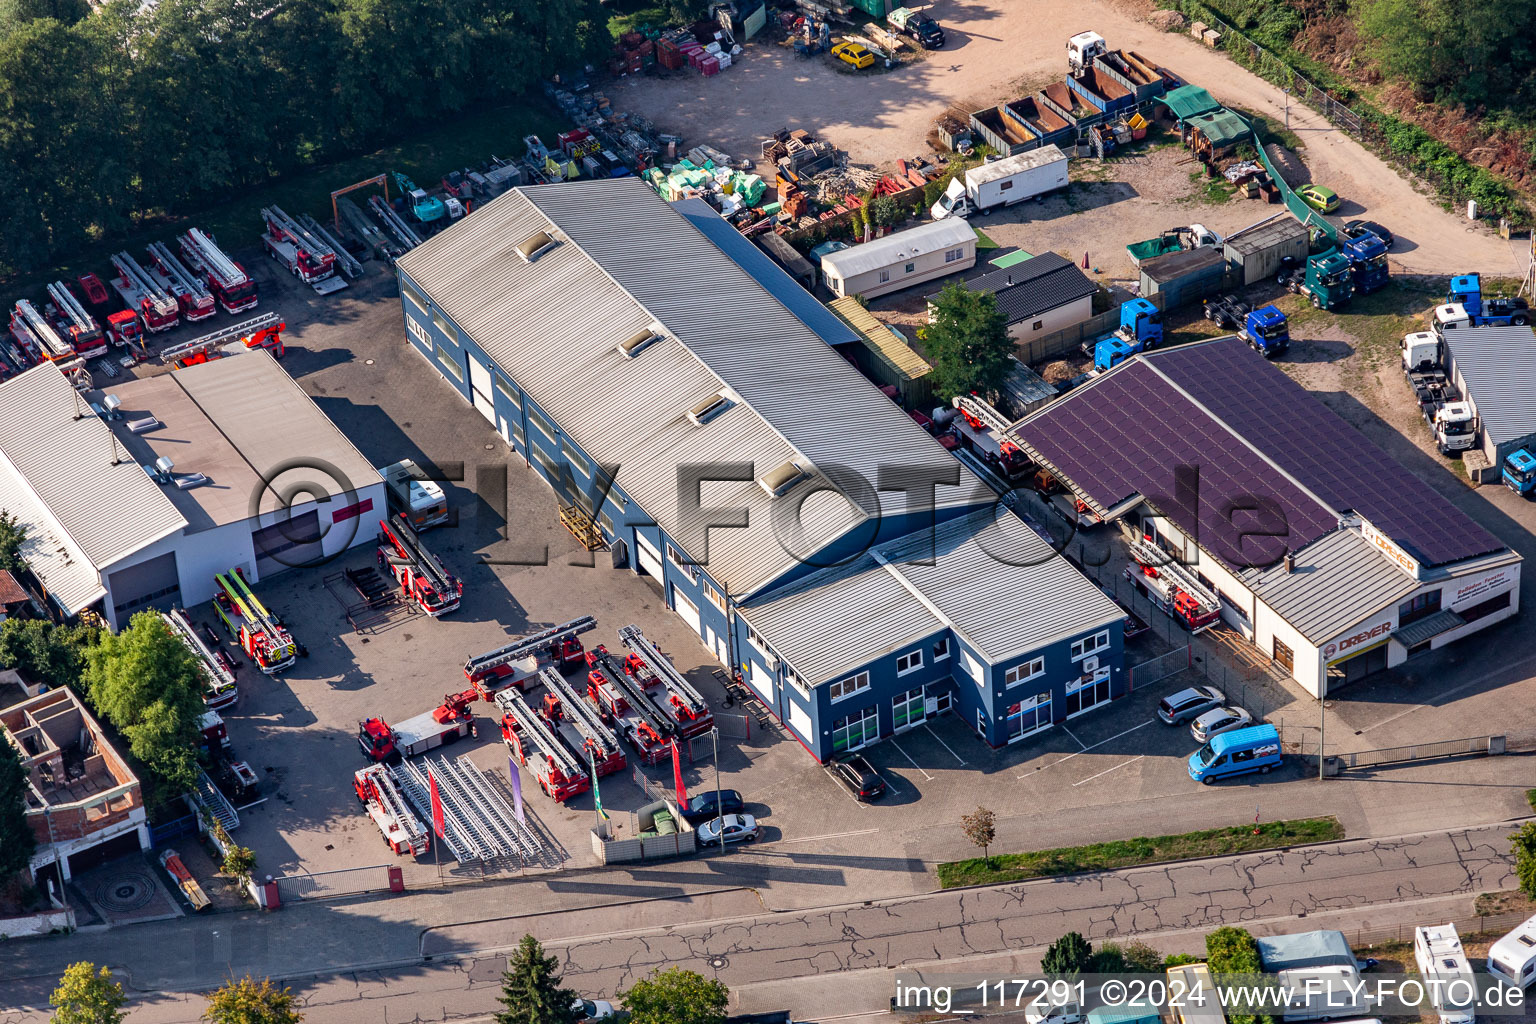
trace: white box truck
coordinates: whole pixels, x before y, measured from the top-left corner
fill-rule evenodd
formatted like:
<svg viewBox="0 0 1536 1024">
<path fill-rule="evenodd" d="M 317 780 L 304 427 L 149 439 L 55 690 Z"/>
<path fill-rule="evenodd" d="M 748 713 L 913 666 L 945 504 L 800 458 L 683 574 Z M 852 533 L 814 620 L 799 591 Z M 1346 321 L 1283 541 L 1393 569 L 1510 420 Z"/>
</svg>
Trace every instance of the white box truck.
<svg viewBox="0 0 1536 1024">
<path fill-rule="evenodd" d="M 1038 197 L 1069 185 L 1068 158 L 1056 145 L 1048 145 L 1021 154 L 991 161 L 970 169 L 954 179 L 929 211 L 936 221 L 951 216 L 967 218 L 976 213 Z"/>
</svg>

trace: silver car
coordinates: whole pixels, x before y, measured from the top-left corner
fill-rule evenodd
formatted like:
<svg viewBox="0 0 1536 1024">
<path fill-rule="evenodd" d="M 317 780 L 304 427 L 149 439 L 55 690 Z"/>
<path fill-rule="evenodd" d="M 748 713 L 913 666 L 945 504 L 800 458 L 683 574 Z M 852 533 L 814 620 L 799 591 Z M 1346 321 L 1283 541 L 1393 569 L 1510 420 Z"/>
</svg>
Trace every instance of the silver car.
<svg viewBox="0 0 1536 1024">
<path fill-rule="evenodd" d="M 1225 696 L 1221 690 L 1208 685 L 1199 685 L 1177 692 L 1162 700 L 1156 712 L 1159 719 L 1166 724 L 1173 725 L 1194 717 L 1206 711 L 1224 704 Z"/>
<path fill-rule="evenodd" d="M 1216 735 L 1229 731 L 1245 727 L 1254 723 L 1254 718 L 1249 712 L 1239 706 L 1222 706 L 1207 711 L 1199 715 L 1191 725 L 1190 732 L 1195 741 L 1203 745 Z"/>
</svg>

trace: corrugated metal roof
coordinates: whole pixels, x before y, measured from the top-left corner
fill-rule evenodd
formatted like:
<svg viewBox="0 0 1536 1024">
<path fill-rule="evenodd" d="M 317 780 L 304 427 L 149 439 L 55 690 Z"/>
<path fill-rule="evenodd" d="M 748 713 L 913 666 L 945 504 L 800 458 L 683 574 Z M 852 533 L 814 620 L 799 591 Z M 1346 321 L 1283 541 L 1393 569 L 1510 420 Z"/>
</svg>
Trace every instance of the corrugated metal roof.
<svg viewBox="0 0 1536 1024">
<path fill-rule="evenodd" d="M 770 257 L 745 237 L 702 199 L 692 198 L 673 202 L 673 207 L 748 274 L 829 345 L 840 345 L 858 341 L 857 335 L 844 323 L 835 316 Z M 806 267 L 814 277 L 814 269 L 807 263 Z"/>
<path fill-rule="evenodd" d="M 0 454 L 0 508 L 27 526 L 27 535 L 21 546 L 21 556 L 55 601 L 69 613 L 74 614 L 104 596 L 106 592 L 99 571 L 26 484 L 21 475 Z"/>
<path fill-rule="evenodd" d="M 1478 412 L 1483 429 L 1496 445 L 1524 438 L 1536 432 L 1536 330 L 1528 326 L 1486 326 L 1444 332 L 1444 337 L 1456 371 L 1465 383 L 1467 394 Z"/>
<path fill-rule="evenodd" d="M 883 355 L 904 375 L 910 379 L 917 379 L 930 373 L 933 368 L 902 339 L 897 337 L 889 326 L 881 322 L 852 296 L 835 299 L 828 305 L 831 311 L 846 322 L 869 346 Z"/>
<path fill-rule="evenodd" d="M 1142 261 L 1139 268 L 1142 275 L 1152 281 L 1163 284 L 1206 270 L 1223 262 L 1222 250 L 1214 245 L 1168 253 Z"/>
<path fill-rule="evenodd" d="M 616 469 L 616 482 L 736 597 L 747 595 L 797 565 L 802 557 L 876 515 L 904 509 L 902 492 L 874 490 L 882 466 L 952 467 L 952 457 L 690 222 L 635 178 L 517 188 L 402 258 L 399 266 L 593 457 Z M 704 529 L 719 516 L 683 506 L 677 472 L 683 466 L 751 462 L 758 476 L 792 459 L 859 481 L 850 495 L 834 486 L 823 471 L 781 499 L 770 499 L 755 481 L 706 484 L 699 503 L 706 508 L 745 508 L 747 527 Z M 732 389 L 742 401 L 699 428 L 688 421 L 687 410 L 724 387 Z M 514 250 L 519 241 L 550 228 L 566 240 L 529 265 Z M 614 350 L 618 343 L 655 323 L 663 325 L 668 335 L 629 360 Z M 939 505 L 971 504 L 985 487 L 963 468 L 958 488 L 939 488 Z M 803 494 L 798 524 L 779 522 Z"/>
<path fill-rule="evenodd" d="M 1066 155 L 1053 143 L 1025 152 L 981 164 L 966 171 L 965 176 L 968 182 L 983 183 L 999 179 L 1028 170 L 1067 160 Z"/>
<path fill-rule="evenodd" d="M 836 276 L 844 280 L 920 255 L 975 241 L 974 230 L 962 219 L 952 217 L 901 231 L 823 256 L 821 262 L 823 271 L 834 270 Z"/>
<path fill-rule="evenodd" d="M 1358 530 L 1346 527 L 1328 534 L 1296 552 L 1294 572 L 1287 572 L 1283 562 L 1262 570 L 1250 569 L 1238 575 L 1268 605 L 1312 643 L 1323 644 L 1373 611 L 1394 605 L 1421 586 L 1363 538 Z"/>
<path fill-rule="evenodd" d="M 57 528 L 66 533 L 96 568 L 103 568 L 188 525 L 160 488 L 118 447 L 108 426 L 88 410 L 87 399 L 77 392 L 53 364 L 38 366 L 0 385 L 0 451 L 47 511 Z"/>
<path fill-rule="evenodd" d="M 1394 631 L 1392 637 L 1405 647 L 1411 648 L 1434 637 L 1466 624 L 1466 619 L 1455 611 L 1443 610 Z"/>
<path fill-rule="evenodd" d="M 1308 231 L 1291 213 L 1286 212 L 1265 223 L 1229 236 L 1225 241 L 1225 248 L 1244 256 L 1255 255 L 1297 238 L 1306 239 Z"/>
<path fill-rule="evenodd" d="M 1098 288 L 1073 262 L 1054 252 L 1045 252 L 1019 264 L 966 278 L 962 285 L 970 291 L 995 293 L 998 307 L 1010 325 L 1033 317 L 1094 294 Z M 927 296 L 927 301 L 934 302 L 940 293 L 936 292 Z"/>
<path fill-rule="evenodd" d="M 825 569 L 808 578 L 754 600 L 742 609 L 743 616 L 809 685 L 824 683 L 950 626 L 994 664 L 1120 620 L 1125 613 L 1016 515 L 987 510 L 967 515 L 875 549 L 846 567 Z"/>
</svg>

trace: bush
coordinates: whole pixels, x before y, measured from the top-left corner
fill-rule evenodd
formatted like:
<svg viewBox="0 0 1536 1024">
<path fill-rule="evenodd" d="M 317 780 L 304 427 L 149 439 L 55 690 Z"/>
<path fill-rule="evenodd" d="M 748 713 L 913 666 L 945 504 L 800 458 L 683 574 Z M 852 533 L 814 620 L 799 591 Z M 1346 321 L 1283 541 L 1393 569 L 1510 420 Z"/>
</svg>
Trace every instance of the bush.
<svg viewBox="0 0 1536 1024">
<path fill-rule="evenodd" d="M 1079 973 L 1088 968 L 1093 958 L 1092 946 L 1079 932 L 1066 933 L 1049 947 L 1042 960 L 1042 970 L 1048 974 L 1069 975 Z"/>
</svg>

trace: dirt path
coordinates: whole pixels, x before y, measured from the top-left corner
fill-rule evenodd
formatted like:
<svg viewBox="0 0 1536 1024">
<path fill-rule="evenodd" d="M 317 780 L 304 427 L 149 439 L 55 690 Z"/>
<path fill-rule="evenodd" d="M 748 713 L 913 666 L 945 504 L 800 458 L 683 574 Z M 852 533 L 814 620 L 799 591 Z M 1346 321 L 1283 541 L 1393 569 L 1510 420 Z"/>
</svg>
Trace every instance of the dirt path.
<svg viewBox="0 0 1536 1024">
<path fill-rule="evenodd" d="M 955 101 L 977 106 L 1022 95 L 1065 72 L 1065 39 L 1091 27 L 1117 47 L 1136 49 L 1228 103 L 1284 122 L 1284 97 L 1280 90 L 1184 35 L 1163 33 L 1100 0 L 1066 4 L 1037 0 L 936 0 L 931 9 L 945 27 L 950 44 L 922 61 L 887 74 L 854 75 L 840 72 L 827 56 L 805 59 L 775 45 L 753 45 L 736 65 L 710 80 L 694 75 L 662 81 L 639 78 L 619 82 L 610 92 L 617 108 L 642 113 L 664 128 L 741 156 L 757 157 L 761 136 L 779 127 L 805 128 L 845 147 L 854 163 L 876 165 L 927 152 L 925 139 L 933 120 Z M 1445 211 L 1354 141 L 1299 104 L 1291 104 L 1290 126 L 1305 142 L 1304 159 L 1319 180 L 1344 196 L 1343 217 L 1367 216 L 1386 225 L 1399 237 L 1393 260 L 1403 272 L 1445 274 L 1475 271 L 1519 276 L 1525 271 L 1524 242 L 1508 242 Z"/>
</svg>

